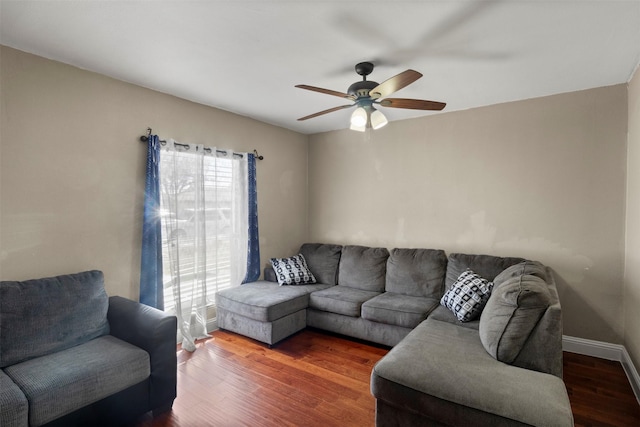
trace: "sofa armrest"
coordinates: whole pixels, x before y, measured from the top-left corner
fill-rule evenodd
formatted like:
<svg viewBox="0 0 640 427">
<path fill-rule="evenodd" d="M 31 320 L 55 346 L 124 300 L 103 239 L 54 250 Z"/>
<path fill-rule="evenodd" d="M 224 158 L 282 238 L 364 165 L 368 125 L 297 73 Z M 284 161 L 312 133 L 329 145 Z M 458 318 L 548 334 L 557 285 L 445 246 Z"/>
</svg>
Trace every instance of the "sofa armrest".
<svg viewBox="0 0 640 427">
<path fill-rule="evenodd" d="M 153 411 L 170 409 L 176 396 L 177 368 L 177 342 L 177 320 L 175 316 L 168 315 L 162 311 L 140 303 L 118 296 L 111 296 L 109 300 L 109 307 L 107 315 L 110 327 L 110 334 L 118 338 L 145 350 L 150 354 L 150 407 Z"/>
</svg>

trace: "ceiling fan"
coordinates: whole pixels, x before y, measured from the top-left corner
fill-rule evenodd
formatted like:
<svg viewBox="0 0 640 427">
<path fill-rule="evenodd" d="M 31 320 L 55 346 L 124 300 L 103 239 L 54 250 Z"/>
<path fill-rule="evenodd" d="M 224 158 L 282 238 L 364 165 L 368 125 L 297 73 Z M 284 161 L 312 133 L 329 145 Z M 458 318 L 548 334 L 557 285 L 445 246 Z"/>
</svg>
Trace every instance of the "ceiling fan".
<svg viewBox="0 0 640 427">
<path fill-rule="evenodd" d="M 307 85 L 296 85 L 295 87 L 348 99 L 355 102 L 351 104 L 338 106 L 297 119 L 302 121 L 346 108 L 357 107 L 351 117 L 351 124 L 350 129 L 364 132 L 366 128 L 379 129 L 388 123 L 386 117 L 373 106 L 378 105 L 385 107 L 409 109 L 441 111 L 447 103 L 424 100 L 401 98 L 386 98 L 391 94 L 407 86 L 422 77 L 421 73 L 410 69 L 396 75 L 379 84 L 374 81 L 368 81 L 367 76 L 374 70 L 374 64 L 370 62 L 360 62 L 355 67 L 356 73 L 362 76 L 364 80 L 353 83 L 345 93 Z"/>
</svg>

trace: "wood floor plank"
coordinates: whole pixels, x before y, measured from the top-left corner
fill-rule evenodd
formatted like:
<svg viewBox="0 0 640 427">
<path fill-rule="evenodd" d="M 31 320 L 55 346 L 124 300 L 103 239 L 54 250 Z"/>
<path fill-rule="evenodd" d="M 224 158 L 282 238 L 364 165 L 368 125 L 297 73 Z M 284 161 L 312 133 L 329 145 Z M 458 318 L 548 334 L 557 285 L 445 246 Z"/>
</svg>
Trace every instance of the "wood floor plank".
<svg viewBox="0 0 640 427">
<path fill-rule="evenodd" d="M 309 328 L 270 348 L 256 341 L 230 332 L 215 331 L 211 338 L 197 342 L 197 351 L 191 353 L 178 349 L 178 395 L 171 412 L 153 418 L 146 416 L 135 427 L 180 427 L 203 426 L 223 427 L 338 426 L 373 426 L 375 418 L 375 399 L 371 396 L 369 387 L 371 368 L 388 352 L 388 348 L 342 337 Z M 640 408 L 620 363 L 569 353 L 564 353 L 564 377 L 573 410 L 576 427 L 617 427 L 640 426 Z"/>
<path fill-rule="evenodd" d="M 620 363 L 572 353 L 564 352 L 564 379 L 571 403 L 576 427 L 583 427 L 600 426 L 604 427 L 631 426 L 640 426 L 640 406 L 634 395 L 628 380 Z"/>
</svg>

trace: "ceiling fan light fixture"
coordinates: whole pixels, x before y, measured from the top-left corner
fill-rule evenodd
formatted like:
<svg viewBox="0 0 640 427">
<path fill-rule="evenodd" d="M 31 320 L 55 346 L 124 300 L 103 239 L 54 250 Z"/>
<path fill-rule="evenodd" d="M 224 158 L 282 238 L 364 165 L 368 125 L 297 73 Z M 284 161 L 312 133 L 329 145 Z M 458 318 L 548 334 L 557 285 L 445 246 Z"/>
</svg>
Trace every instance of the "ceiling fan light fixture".
<svg viewBox="0 0 640 427">
<path fill-rule="evenodd" d="M 353 128 L 355 127 L 359 128 L 361 127 L 364 129 L 366 126 L 368 119 L 367 111 L 363 107 L 359 107 L 352 113 L 350 122 L 351 124 L 351 129 L 358 130 Z"/>
<path fill-rule="evenodd" d="M 372 112 L 370 117 L 371 123 L 372 128 L 375 130 L 379 129 L 386 125 L 388 122 L 387 118 L 385 117 L 383 113 L 378 110 L 373 109 L 375 110 Z"/>
<path fill-rule="evenodd" d="M 351 124 L 350 126 L 350 130 L 358 131 L 361 132 L 365 132 L 366 130 L 366 125 L 359 126 L 357 125 Z"/>
</svg>

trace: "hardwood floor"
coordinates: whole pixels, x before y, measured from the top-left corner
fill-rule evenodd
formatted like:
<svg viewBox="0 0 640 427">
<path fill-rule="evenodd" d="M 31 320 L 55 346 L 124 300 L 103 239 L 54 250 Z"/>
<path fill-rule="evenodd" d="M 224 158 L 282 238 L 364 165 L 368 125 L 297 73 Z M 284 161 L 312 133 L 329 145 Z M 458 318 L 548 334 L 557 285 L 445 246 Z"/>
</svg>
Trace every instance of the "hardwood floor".
<svg viewBox="0 0 640 427">
<path fill-rule="evenodd" d="M 137 427 L 240 426 L 374 426 L 375 402 L 369 391 L 370 372 L 374 364 L 387 353 L 388 349 L 313 330 L 306 330 L 289 338 L 272 349 L 256 341 L 229 332 L 215 331 L 210 339 L 198 342 L 196 353 L 178 350 L 178 396 L 170 413 L 141 421 Z M 571 402 L 576 426 L 640 426 L 640 408 L 620 364 L 591 357 L 565 353 L 564 367 L 565 379 Z"/>
<path fill-rule="evenodd" d="M 565 352 L 564 357 L 564 379 L 571 402 L 575 425 L 587 427 L 594 426 L 602 427 L 619 426 L 640 426 L 640 407 L 622 367 L 619 362 L 611 361 Z"/>
</svg>

